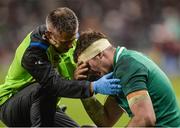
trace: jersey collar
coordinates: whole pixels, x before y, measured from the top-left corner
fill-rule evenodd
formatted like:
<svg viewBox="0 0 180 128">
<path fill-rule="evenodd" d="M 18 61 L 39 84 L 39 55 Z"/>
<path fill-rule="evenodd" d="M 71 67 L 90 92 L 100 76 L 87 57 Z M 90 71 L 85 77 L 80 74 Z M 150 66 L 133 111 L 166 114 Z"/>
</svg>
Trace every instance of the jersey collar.
<svg viewBox="0 0 180 128">
<path fill-rule="evenodd" d="M 119 45 L 116 49 L 114 57 L 114 67 L 117 62 L 122 52 L 125 48 L 126 47 L 119 47 Z"/>
</svg>

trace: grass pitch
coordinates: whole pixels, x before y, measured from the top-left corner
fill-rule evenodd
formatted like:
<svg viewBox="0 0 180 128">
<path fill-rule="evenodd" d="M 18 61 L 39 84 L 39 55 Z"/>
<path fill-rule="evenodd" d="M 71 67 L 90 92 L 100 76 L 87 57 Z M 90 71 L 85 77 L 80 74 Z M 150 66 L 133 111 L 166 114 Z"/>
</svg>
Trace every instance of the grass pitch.
<svg viewBox="0 0 180 128">
<path fill-rule="evenodd" d="M 80 100 L 76 99 L 72 99 L 62 98 L 61 103 L 62 104 L 63 104 L 67 106 L 67 109 L 66 113 L 73 119 L 81 125 L 88 124 L 93 124 L 92 120 L 90 119 L 84 109 L 82 104 Z M 177 99 L 179 103 L 180 106 L 180 77 L 173 77 L 175 78 L 171 78 L 172 83 L 175 91 L 176 93 Z M 129 119 L 128 115 L 127 114 L 123 114 L 123 115 L 115 125 L 115 127 L 125 126 L 128 123 Z M 105 101 L 106 97 L 102 95 L 97 95 L 97 97 L 101 102 L 102 104 Z M 5 126 L 1 121 L 0 123 L 0 127 L 5 127 Z M 2 77 L 0 77 L 0 83 L 2 83 Z"/>
</svg>

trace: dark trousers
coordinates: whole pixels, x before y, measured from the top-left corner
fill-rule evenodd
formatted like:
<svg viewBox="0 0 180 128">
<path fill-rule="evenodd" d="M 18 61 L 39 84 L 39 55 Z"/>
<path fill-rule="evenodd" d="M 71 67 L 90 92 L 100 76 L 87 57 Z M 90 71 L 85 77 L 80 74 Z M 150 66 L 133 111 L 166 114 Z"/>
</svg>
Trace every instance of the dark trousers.
<svg viewBox="0 0 180 128">
<path fill-rule="evenodd" d="M 11 127 L 16 126 L 14 127 L 26 126 L 37 127 L 44 126 L 67 127 L 79 127 L 79 125 L 69 117 L 62 111 L 60 110 L 56 111 L 56 109 L 57 97 L 56 97 L 52 95 L 47 95 L 46 91 L 42 89 L 42 88 L 37 82 L 26 87 L 20 91 L 4 103 L 1 107 L 1 114 L 0 112 L 1 119 L 7 126 Z"/>
</svg>

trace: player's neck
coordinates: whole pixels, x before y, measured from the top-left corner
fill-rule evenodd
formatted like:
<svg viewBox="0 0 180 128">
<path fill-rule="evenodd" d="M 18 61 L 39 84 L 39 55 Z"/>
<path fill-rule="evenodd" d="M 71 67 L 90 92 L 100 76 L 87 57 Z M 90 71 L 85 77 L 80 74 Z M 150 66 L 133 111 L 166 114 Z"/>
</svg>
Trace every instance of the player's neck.
<svg viewBox="0 0 180 128">
<path fill-rule="evenodd" d="M 113 64 L 112 65 L 113 67 L 114 57 L 116 50 L 116 48 L 112 47 L 107 53 L 107 58 L 108 56 L 109 63 Z"/>
</svg>

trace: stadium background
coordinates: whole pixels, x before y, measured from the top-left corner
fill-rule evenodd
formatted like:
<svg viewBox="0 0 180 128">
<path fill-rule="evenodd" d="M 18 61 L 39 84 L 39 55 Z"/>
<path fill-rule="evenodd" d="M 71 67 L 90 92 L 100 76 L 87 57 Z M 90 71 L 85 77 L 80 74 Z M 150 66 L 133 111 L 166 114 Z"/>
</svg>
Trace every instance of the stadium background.
<svg viewBox="0 0 180 128">
<path fill-rule="evenodd" d="M 45 18 L 49 11 L 58 7 L 68 7 L 75 11 L 79 19 L 80 25 L 80 31 L 90 29 L 88 28 L 104 32 L 115 46 L 122 45 L 128 48 L 140 51 L 151 57 L 166 73 L 170 78 L 173 84 L 179 103 L 180 103 L 180 0 L 1 0 L 0 3 L 0 84 L 4 82 L 5 75 L 15 52 L 16 48 L 27 34 L 40 24 L 44 24 Z M 86 114 L 80 101 L 71 99 L 63 99 L 62 103 L 68 106 L 67 113 L 80 124 L 92 124 L 92 122 Z M 116 126 L 125 126 L 129 119 L 125 113 Z M 99 95 L 97 96 L 103 103 L 105 100 L 105 96 Z M 1 123 L 0 126 L 4 126 Z"/>
</svg>

